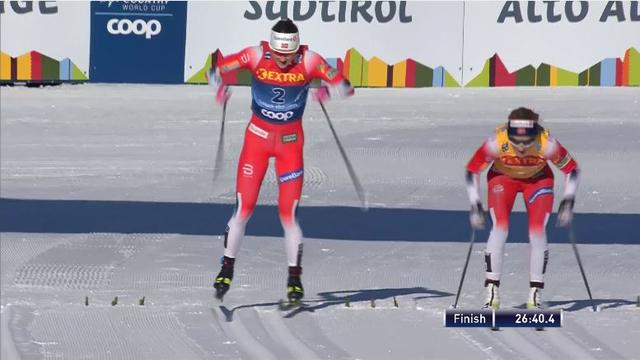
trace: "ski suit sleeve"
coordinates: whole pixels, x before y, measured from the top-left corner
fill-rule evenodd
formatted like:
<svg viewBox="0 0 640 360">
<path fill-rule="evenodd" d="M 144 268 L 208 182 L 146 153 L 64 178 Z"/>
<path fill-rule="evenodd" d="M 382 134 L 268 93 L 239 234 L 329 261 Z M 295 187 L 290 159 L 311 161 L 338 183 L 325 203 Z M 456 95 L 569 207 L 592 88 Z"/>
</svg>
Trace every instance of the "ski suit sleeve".
<svg viewBox="0 0 640 360">
<path fill-rule="evenodd" d="M 304 60 L 305 68 L 311 79 L 321 79 L 321 88 L 325 89 L 327 97 L 336 98 L 345 98 L 354 95 L 354 90 L 349 81 L 343 77 L 338 70 L 330 66 L 322 56 L 310 50 L 306 50 Z"/>
<path fill-rule="evenodd" d="M 479 194 L 479 173 L 485 169 L 497 156 L 498 153 L 497 148 L 497 141 L 495 137 L 493 137 L 486 140 L 475 152 L 466 167 L 466 188 L 468 197 L 471 204 L 474 205 L 481 202 Z"/>
<path fill-rule="evenodd" d="M 218 69 L 223 77 L 225 74 L 238 69 L 247 69 L 253 71 L 257 65 L 262 55 L 262 48 L 259 46 L 254 46 L 252 47 L 248 47 L 237 53 L 231 54 L 222 58 L 214 67 Z"/>
<path fill-rule="evenodd" d="M 218 60 L 216 64 L 213 64 L 206 74 L 208 83 L 216 89 L 216 101 L 220 104 L 226 103 L 230 96 L 230 92 L 228 87 L 226 84 L 230 81 L 226 77 L 230 75 L 231 72 L 244 68 L 253 71 L 257 65 L 262 55 L 262 49 L 259 45 L 252 47 L 248 47 L 237 53 L 229 55 L 223 58 Z"/>
<path fill-rule="evenodd" d="M 577 163 L 563 145 L 562 145 L 556 140 L 550 137 L 545 158 L 549 160 L 565 174 L 565 182 L 563 199 L 574 198 L 579 182 L 579 171 Z"/>
</svg>

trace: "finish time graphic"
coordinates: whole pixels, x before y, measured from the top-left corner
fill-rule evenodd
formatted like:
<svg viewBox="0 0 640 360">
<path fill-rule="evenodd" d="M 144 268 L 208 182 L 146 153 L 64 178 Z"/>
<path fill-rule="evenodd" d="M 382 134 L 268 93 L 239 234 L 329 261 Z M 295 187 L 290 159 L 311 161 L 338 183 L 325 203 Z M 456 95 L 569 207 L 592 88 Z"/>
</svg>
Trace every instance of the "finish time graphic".
<svg viewBox="0 0 640 360">
<path fill-rule="evenodd" d="M 490 327 L 494 328 L 507 327 L 530 327 L 535 328 L 558 327 L 562 327 L 563 317 L 562 310 L 517 309 L 499 310 L 486 309 L 476 310 L 446 309 L 444 316 L 444 323 L 445 327 Z"/>
</svg>

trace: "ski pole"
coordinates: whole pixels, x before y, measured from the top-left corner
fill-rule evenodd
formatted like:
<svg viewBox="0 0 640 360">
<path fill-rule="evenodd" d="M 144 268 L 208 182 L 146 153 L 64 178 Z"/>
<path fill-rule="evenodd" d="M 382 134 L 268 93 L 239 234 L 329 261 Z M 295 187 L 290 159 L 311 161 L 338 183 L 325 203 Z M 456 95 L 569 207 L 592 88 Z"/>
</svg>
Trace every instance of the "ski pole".
<svg viewBox="0 0 640 360">
<path fill-rule="evenodd" d="M 581 260 L 576 243 L 572 224 L 569 224 L 569 237 L 575 255 L 581 272 L 582 277 L 586 287 L 589 298 L 592 304 L 593 310 L 594 312 L 598 312 L 597 307 L 593 299 L 592 295 L 585 273 Z"/>
<path fill-rule="evenodd" d="M 472 228 L 472 232 L 465 264 L 463 270 L 457 292 L 454 304 L 453 303 L 453 308 L 457 308 L 457 306 L 463 284 L 471 254 L 473 246 L 475 240 L 476 230 Z"/>
<path fill-rule="evenodd" d="M 219 137 L 218 144 L 213 172 L 213 180 L 215 181 L 221 171 L 221 167 L 223 159 L 224 145 L 224 130 L 226 114 L 226 110 L 228 99 L 223 103 L 222 112 L 222 117 Z"/>
<path fill-rule="evenodd" d="M 362 210 L 368 210 L 368 205 L 365 193 L 352 166 L 342 145 L 334 128 L 323 102 L 319 102 L 319 103 L 334 137 L 346 166 L 358 196 L 362 204 Z"/>
</svg>

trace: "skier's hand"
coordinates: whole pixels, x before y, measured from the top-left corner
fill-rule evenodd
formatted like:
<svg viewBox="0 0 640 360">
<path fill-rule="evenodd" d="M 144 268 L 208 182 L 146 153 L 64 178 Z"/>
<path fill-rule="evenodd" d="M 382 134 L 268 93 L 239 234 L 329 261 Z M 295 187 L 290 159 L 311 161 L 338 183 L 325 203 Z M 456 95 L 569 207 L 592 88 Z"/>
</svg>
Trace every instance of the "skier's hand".
<svg viewBox="0 0 640 360">
<path fill-rule="evenodd" d="M 325 102 L 331 98 L 340 99 L 348 97 L 353 96 L 355 92 L 349 81 L 345 80 L 337 84 L 330 84 L 323 82 L 321 86 L 312 90 L 311 93 L 312 99 L 319 102 Z"/>
<path fill-rule="evenodd" d="M 231 91 L 227 85 L 222 85 L 217 88 L 216 93 L 216 102 L 221 105 L 222 105 L 228 101 L 231 95 Z"/>
<path fill-rule="evenodd" d="M 225 85 L 222 79 L 218 68 L 211 68 L 205 75 L 208 81 L 209 85 L 213 86 L 216 90 L 216 94 L 215 99 L 217 103 L 221 105 L 225 103 L 230 98 L 231 94 L 229 87 Z"/>
<path fill-rule="evenodd" d="M 568 226 L 572 222 L 573 216 L 574 198 L 566 198 L 561 201 L 558 209 L 557 220 L 556 226 L 560 227 L 564 227 Z"/>
<path fill-rule="evenodd" d="M 205 74 L 205 76 L 208 82 L 208 84 L 216 88 L 223 84 L 223 83 L 219 69 L 215 67 L 211 67 Z"/>
<path fill-rule="evenodd" d="M 326 86 L 320 86 L 322 87 L 315 88 L 311 90 L 311 95 L 312 99 L 320 103 L 323 103 L 327 101 L 330 97 L 328 89 Z"/>
<path fill-rule="evenodd" d="M 470 215 L 469 215 L 471 227 L 474 229 L 479 230 L 484 229 L 485 225 L 485 212 L 481 202 L 477 202 L 477 203 L 471 206 Z"/>
</svg>

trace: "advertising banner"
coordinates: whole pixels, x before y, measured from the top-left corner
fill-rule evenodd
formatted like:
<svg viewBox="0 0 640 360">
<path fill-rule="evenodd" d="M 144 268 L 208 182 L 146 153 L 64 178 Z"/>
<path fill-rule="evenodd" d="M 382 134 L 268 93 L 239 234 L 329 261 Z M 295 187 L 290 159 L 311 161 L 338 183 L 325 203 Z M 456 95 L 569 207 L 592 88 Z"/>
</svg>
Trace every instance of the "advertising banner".
<svg viewBox="0 0 640 360">
<path fill-rule="evenodd" d="M 180 1 L 100 1 L 91 3 L 91 54 L 90 61 L 92 81 L 101 82 L 166 83 L 183 83 L 184 55 L 187 3 Z"/>
</svg>

